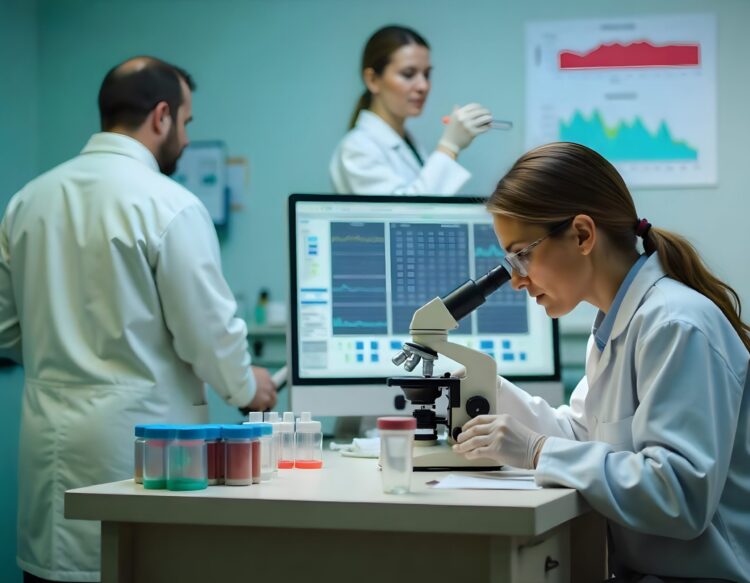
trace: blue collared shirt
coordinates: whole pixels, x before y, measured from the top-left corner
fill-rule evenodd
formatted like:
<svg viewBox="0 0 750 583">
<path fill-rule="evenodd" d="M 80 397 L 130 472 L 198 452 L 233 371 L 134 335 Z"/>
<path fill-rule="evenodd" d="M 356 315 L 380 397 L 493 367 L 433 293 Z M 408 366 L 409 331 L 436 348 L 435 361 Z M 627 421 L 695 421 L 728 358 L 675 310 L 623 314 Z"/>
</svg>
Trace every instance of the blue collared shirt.
<svg viewBox="0 0 750 583">
<path fill-rule="evenodd" d="M 608 341 L 621 304 L 632 282 L 641 268 L 648 258 L 644 253 L 635 263 L 631 268 L 622 283 L 614 299 L 610 310 L 606 314 L 600 310 L 597 315 L 592 330 L 596 345 L 600 352 L 603 351 Z"/>
</svg>

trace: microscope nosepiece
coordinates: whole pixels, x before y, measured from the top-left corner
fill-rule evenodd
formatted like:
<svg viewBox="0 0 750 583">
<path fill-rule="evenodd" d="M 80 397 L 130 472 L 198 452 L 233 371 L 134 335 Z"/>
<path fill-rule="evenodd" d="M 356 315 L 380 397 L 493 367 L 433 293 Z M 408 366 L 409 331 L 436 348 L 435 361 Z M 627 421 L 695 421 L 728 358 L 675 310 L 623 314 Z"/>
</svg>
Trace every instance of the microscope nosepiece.
<svg viewBox="0 0 750 583">
<path fill-rule="evenodd" d="M 404 363 L 407 360 L 408 356 L 407 354 L 403 349 L 392 358 L 392 363 L 397 366 L 399 366 Z"/>
<path fill-rule="evenodd" d="M 421 358 L 418 354 L 414 353 L 409 356 L 404 365 L 404 369 L 409 372 L 413 371 L 421 360 Z"/>
</svg>

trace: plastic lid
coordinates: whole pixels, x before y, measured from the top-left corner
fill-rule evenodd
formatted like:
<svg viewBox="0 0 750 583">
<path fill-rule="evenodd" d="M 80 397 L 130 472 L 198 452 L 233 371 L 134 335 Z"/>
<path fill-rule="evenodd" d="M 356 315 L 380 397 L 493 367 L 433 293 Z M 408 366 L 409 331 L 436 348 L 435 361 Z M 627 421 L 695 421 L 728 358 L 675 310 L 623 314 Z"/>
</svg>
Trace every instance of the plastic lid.
<svg viewBox="0 0 750 583">
<path fill-rule="evenodd" d="M 144 429 L 144 437 L 148 439 L 174 439 L 175 427 L 171 425 L 154 424 L 152 425 L 146 425 Z"/>
<path fill-rule="evenodd" d="M 205 439 L 209 440 L 221 439 L 221 426 L 216 424 L 208 424 L 206 425 L 200 425 L 205 431 Z"/>
<path fill-rule="evenodd" d="M 262 422 L 263 420 L 263 412 L 257 411 L 252 411 L 254 412 L 249 412 L 248 417 L 248 422 L 255 423 Z"/>
<path fill-rule="evenodd" d="M 267 424 L 262 423 L 252 422 L 254 423 L 246 422 L 242 425 L 246 427 L 251 427 L 253 431 L 253 437 L 261 437 L 263 433 L 262 426 Z"/>
<path fill-rule="evenodd" d="M 222 437 L 226 439 L 250 439 L 256 437 L 256 430 L 253 426 L 253 424 L 246 423 L 241 425 L 222 425 L 221 428 Z"/>
<path fill-rule="evenodd" d="M 276 423 L 280 421 L 281 420 L 278 412 L 274 411 L 269 412 L 265 413 L 265 421 L 269 423 Z"/>
<path fill-rule="evenodd" d="M 137 437 L 143 437 L 145 434 L 145 428 L 148 426 L 145 424 L 136 424 L 134 427 L 134 435 Z"/>
<path fill-rule="evenodd" d="M 416 430 L 417 424 L 416 418 L 411 416 L 407 417 L 400 417 L 394 416 L 392 417 L 381 417 L 377 419 L 377 428 L 381 430 Z"/>
<path fill-rule="evenodd" d="M 186 425 L 184 426 L 175 426 L 174 429 L 176 439 L 205 439 L 206 435 L 206 430 L 204 426 L 198 425 Z"/>
<path fill-rule="evenodd" d="M 318 421 L 313 421 L 310 412 L 302 412 L 301 417 L 297 420 L 296 427 L 296 431 L 299 433 L 317 433 L 321 432 L 321 423 Z"/>
<path fill-rule="evenodd" d="M 284 433 L 289 433 L 294 431 L 294 414 L 291 412 L 284 412 L 283 417 L 283 421 L 275 423 L 276 431 Z"/>
<path fill-rule="evenodd" d="M 273 425 L 270 423 L 260 423 L 256 424 L 259 426 L 261 432 L 261 436 L 269 436 L 273 434 Z"/>
</svg>

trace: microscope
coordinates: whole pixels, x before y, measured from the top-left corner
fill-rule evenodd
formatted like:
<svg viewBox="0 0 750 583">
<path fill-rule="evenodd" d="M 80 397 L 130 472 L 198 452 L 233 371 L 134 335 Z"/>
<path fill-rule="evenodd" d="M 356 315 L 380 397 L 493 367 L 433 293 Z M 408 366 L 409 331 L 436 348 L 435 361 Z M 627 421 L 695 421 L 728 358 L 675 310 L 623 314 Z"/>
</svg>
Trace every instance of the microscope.
<svg viewBox="0 0 750 583">
<path fill-rule="evenodd" d="M 498 266 L 476 281 L 470 279 L 443 298 L 437 297 L 415 311 L 410 326 L 411 342 L 406 342 L 400 351 L 392 360 L 395 365 L 404 367 L 410 373 L 422 361 L 422 376 L 391 377 L 387 379 L 387 386 L 400 386 L 407 401 L 416 406 L 413 415 L 417 421 L 414 454 L 414 470 L 499 469 L 497 463 L 490 459 L 467 459 L 462 455 L 453 452 L 451 447 L 466 422 L 479 415 L 496 413 L 497 366 L 495 360 L 487 354 L 448 341 L 448 332 L 458 327 L 458 321 L 483 304 L 488 296 L 512 278 L 510 274 L 503 266 Z M 448 373 L 437 377 L 433 376 L 435 362 L 441 354 L 465 366 L 465 375 L 459 378 Z M 448 396 L 447 416 L 438 416 L 436 400 L 444 394 Z M 437 425 L 447 426 L 447 438 L 439 439 Z"/>
</svg>

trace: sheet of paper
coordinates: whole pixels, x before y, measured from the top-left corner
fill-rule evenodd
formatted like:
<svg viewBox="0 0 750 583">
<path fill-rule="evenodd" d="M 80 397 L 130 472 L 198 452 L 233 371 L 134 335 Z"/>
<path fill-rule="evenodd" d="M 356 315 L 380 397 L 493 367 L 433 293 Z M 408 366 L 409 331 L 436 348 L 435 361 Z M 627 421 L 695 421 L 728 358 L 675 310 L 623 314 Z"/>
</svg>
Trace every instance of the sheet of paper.
<svg viewBox="0 0 750 583">
<path fill-rule="evenodd" d="M 471 489 L 494 490 L 536 490 L 542 488 L 536 484 L 532 475 L 513 475 L 503 476 L 502 473 L 495 473 L 484 475 L 468 475 L 450 474 L 435 483 L 427 482 L 437 489 Z"/>
</svg>

